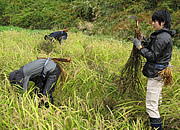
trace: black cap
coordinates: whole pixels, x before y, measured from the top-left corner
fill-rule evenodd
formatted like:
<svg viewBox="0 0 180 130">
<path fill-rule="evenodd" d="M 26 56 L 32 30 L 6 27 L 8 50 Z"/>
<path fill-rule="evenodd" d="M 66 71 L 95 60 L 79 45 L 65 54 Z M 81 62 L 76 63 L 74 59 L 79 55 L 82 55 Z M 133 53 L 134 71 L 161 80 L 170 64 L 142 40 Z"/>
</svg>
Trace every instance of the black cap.
<svg viewBox="0 0 180 130">
<path fill-rule="evenodd" d="M 16 77 L 18 70 L 16 70 L 12 72 L 9 74 L 9 80 L 11 81 L 16 80 Z"/>
</svg>

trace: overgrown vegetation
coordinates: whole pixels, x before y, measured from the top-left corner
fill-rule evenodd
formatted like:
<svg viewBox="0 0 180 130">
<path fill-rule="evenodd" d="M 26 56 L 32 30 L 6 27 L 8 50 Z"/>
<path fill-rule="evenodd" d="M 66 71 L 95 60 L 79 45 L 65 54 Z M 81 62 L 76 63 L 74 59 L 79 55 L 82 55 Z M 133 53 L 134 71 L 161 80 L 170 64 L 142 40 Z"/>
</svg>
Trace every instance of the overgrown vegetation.
<svg viewBox="0 0 180 130">
<path fill-rule="evenodd" d="M 110 0 L 108 1 L 100 0 L 51 0 L 53 1 L 46 0 L 0 0 L 0 25 L 11 25 L 25 28 L 34 29 L 51 29 L 56 30 L 69 27 L 72 30 L 77 31 L 77 29 L 85 32 L 90 35 L 97 34 L 110 35 L 117 39 L 123 39 L 127 40 L 134 32 L 134 27 L 132 22 L 128 19 L 129 15 L 136 15 L 139 19 L 141 28 L 144 35 L 148 38 L 152 31 L 151 24 L 151 16 L 154 11 L 158 9 L 167 9 L 171 12 L 172 18 L 172 29 L 176 30 L 177 34 L 174 40 L 174 45 L 179 47 L 180 39 L 179 33 L 180 31 L 179 5 L 178 0 L 127 0 L 129 1 L 121 0 Z"/>
<path fill-rule="evenodd" d="M 132 43 L 129 43 L 123 40 L 116 40 L 112 37 L 100 35 L 91 36 L 85 35 L 81 32 L 68 32 L 68 38 L 62 42 L 61 46 L 57 41 L 49 48 L 43 47 L 43 39 L 44 35 L 48 34 L 53 30 L 46 30 L 42 31 L 38 30 L 27 30 L 15 27 L 0 27 L 0 58 L 0 114 L 1 112 L 0 125 L 0 129 L 73 129 L 109 129 L 132 130 L 147 129 L 149 125 L 149 119 L 145 112 L 145 101 L 146 79 L 145 77 L 141 76 L 142 87 L 128 91 L 123 95 L 119 94 L 116 81 L 120 74 L 121 69 L 124 65 L 129 57 L 132 47 Z M 9 73 L 35 59 L 38 57 L 63 57 L 61 58 L 72 57 L 72 63 L 63 65 L 68 77 L 62 85 L 59 81 L 53 96 L 55 97 L 55 106 L 46 109 L 46 107 L 38 108 L 36 102 L 34 102 L 35 95 L 33 95 L 33 83 L 30 84 L 30 90 L 22 95 L 17 93 L 15 87 L 11 86 L 8 80 Z M 179 129 L 180 111 L 179 107 L 180 101 L 180 88 L 180 60 L 179 58 L 180 50 L 174 48 L 171 62 L 175 81 L 172 87 L 163 87 L 163 94 L 162 105 L 160 106 L 160 110 L 163 122 L 163 127 L 168 130 L 171 129 Z"/>
</svg>

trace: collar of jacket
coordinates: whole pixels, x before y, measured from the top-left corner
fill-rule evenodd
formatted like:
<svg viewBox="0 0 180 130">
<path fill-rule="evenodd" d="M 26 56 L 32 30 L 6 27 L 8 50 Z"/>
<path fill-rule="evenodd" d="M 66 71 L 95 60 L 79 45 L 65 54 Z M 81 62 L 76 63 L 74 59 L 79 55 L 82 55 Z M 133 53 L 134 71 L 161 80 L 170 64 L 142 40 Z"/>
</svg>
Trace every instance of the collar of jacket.
<svg viewBox="0 0 180 130">
<path fill-rule="evenodd" d="M 174 30 L 170 30 L 166 28 L 162 28 L 164 29 L 158 30 L 156 31 L 151 34 L 151 37 L 154 37 L 159 34 L 163 32 L 166 32 L 170 34 L 172 38 L 175 34 L 177 32 Z"/>
</svg>

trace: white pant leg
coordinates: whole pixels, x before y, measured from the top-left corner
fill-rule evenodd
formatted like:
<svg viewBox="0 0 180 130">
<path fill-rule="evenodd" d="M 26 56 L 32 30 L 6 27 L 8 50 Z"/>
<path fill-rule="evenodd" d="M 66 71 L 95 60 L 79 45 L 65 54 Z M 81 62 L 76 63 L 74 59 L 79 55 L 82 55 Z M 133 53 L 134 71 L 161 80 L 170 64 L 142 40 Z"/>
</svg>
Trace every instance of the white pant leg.
<svg viewBox="0 0 180 130">
<path fill-rule="evenodd" d="M 153 118 L 160 118 L 160 116 L 158 108 L 159 99 L 162 91 L 162 87 L 164 84 L 161 76 L 157 76 L 159 77 L 152 78 L 148 78 L 147 88 L 146 99 L 146 111 L 152 119 Z"/>
</svg>

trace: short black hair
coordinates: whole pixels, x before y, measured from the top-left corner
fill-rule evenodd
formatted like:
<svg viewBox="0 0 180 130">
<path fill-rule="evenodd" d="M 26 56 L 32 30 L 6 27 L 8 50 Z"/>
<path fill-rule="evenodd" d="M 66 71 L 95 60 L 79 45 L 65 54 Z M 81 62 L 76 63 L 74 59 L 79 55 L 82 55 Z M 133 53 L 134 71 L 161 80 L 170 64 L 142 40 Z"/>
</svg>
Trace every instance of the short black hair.
<svg viewBox="0 0 180 130">
<path fill-rule="evenodd" d="M 165 22 L 164 27 L 169 29 L 170 31 L 171 27 L 171 18 L 170 14 L 168 10 L 159 10 L 155 12 L 154 13 L 152 16 L 152 21 L 156 21 L 156 19 L 159 23 L 160 24 L 162 23 L 160 22 Z"/>
</svg>

